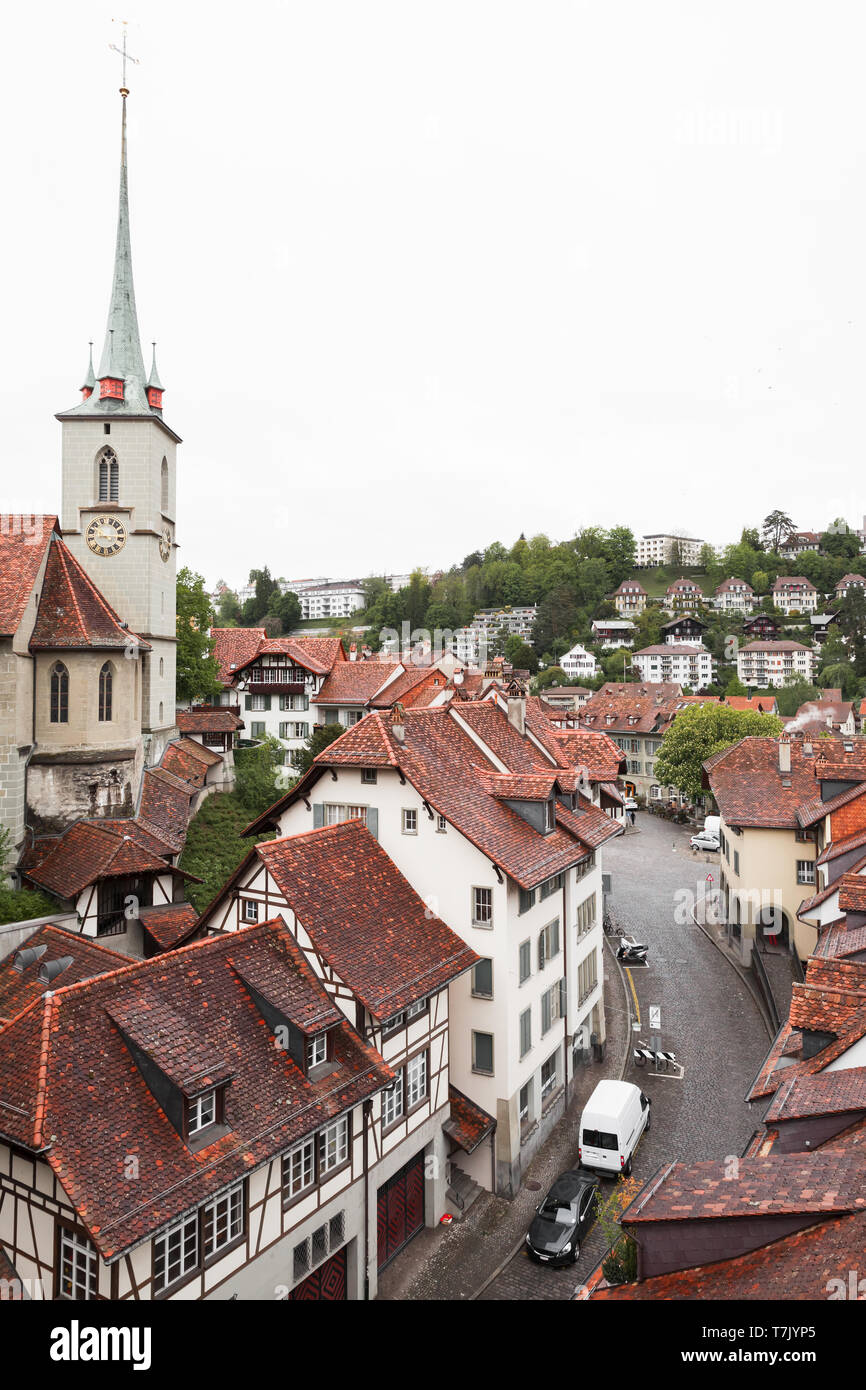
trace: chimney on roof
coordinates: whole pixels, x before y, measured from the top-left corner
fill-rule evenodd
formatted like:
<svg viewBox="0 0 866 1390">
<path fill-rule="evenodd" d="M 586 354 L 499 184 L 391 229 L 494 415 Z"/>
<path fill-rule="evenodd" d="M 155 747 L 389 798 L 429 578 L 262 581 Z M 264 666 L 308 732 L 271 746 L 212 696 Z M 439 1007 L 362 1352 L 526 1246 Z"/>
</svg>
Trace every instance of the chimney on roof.
<svg viewBox="0 0 866 1390">
<path fill-rule="evenodd" d="M 782 736 L 779 738 L 778 751 L 779 769 L 780 773 L 787 775 L 791 774 L 791 743 L 789 738 Z"/>
<path fill-rule="evenodd" d="M 402 702 L 396 701 L 391 712 L 391 734 L 398 743 L 403 744 L 405 740 L 405 710 Z"/>
<path fill-rule="evenodd" d="M 510 682 L 506 689 L 507 701 L 507 715 L 508 721 L 517 731 L 521 736 L 525 736 L 526 706 L 526 699 L 525 692 L 519 682 L 515 680 Z"/>
<path fill-rule="evenodd" d="M 349 660 L 353 662 L 357 660 L 357 646 L 354 642 L 350 644 L 349 653 Z"/>
</svg>

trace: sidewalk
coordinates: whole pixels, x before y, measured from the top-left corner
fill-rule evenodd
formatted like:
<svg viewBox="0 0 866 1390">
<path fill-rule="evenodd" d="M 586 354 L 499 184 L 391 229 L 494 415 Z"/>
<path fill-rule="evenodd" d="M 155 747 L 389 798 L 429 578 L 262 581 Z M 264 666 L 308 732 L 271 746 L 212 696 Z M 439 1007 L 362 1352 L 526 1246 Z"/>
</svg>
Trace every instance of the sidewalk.
<svg viewBox="0 0 866 1390">
<path fill-rule="evenodd" d="M 533 1159 L 512 1202 L 488 1192 L 477 1199 L 462 1221 L 422 1231 L 380 1276 L 378 1298 L 385 1300 L 472 1300 L 508 1261 L 524 1237 L 540 1195 L 560 1172 L 577 1165 L 578 1119 L 586 1101 L 600 1079 L 621 1077 L 630 1044 L 630 1017 L 624 981 L 610 948 L 605 956 L 606 1061 L 580 1067 L 573 1079 L 572 1099 L 565 1114 Z M 529 1189 L 529 1180 L 540 1187 Z"/>
</svg>

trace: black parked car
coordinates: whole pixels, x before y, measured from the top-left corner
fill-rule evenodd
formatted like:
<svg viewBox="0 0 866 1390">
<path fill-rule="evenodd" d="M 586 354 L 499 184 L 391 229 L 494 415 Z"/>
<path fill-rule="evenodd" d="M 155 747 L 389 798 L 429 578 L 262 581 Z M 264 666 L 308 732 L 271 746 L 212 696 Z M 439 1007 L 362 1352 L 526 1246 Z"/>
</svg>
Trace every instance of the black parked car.
<svg viewBox="0 0 866 1390">
<path fill-rule="evenodd" d="M 526 1238 L 527 1251 L 535 1261 L 552 1265 L 576 1262 L 580 1251 L 580 1243 L 594 1220 L 598 1198 L 599 1180 L 594 1174 L 582 1169 L 567 1171 L 557 1179 L 538 1208 Z"/>
</svg>

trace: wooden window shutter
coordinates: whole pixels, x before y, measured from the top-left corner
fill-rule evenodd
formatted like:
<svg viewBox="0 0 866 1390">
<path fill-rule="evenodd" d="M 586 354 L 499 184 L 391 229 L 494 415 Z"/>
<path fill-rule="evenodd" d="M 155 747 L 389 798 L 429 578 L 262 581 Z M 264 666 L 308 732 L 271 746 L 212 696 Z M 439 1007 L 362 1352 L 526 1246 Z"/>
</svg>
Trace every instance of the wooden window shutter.
<svg viewBox="0 0 866 1390">
<path fill-rule="evenodd" d="M 264 696 L 264 708 L 266 711 L 270 711 L 271 707 L 272 696 L 269 694 Z"/>
<path fill-rule="evenodd" d="M 314 828 L 321 828 L 324 823 L 324 806 L 320 803 L 313 804 Z"/>
<path fill-rule="evenodd" d="M 244 706 L 246 712 L 251 710 L 251 695 L 246 693 L 245 698 L 245 702 Z"/>
<path fill-rule="evenodd" d="M 378 839 L 378 808 L 371 807 L 367 809 L 366 825 L 369 832 L 374 838 Z"/>
</svg>

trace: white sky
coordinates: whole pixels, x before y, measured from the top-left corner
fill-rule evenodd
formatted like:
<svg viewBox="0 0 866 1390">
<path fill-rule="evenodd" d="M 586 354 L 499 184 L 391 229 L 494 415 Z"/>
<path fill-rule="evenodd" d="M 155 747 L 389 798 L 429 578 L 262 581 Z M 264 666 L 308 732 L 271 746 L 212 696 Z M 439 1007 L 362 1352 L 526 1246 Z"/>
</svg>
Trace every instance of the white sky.
<svg viewBox="0 0 866 1390">
<path fill-rule="evenodd" d="M 853 2 L 819 7 L 796 0 L 622 0 L 603 4 L 490 0 L 312 0 L 228 5 L 150 1 L 130 18 L 129 142 L 133 260 L 144 353 L 155 336 L 168 423 L 179 432 L 179 560 L 236 584 L 258 563 L 288 577 L 447 566 L 490 541 L 543 531 L 561 540 L 585 524 L 630 524 L 638 533 L 676 528 L 721 543 L 781 505 L 801 527 L 822 526 L 838 513 L 859 525 L 866 497 L 855 481 L 864 453 L 866 90 L 862 78 L 864 11 Z M 107 4 L 4 6 L 0 96 L 4 149 L 2 415 L 5 438 L 3 509 L 55 511 L 60 507 L 60 427 L 52 415 L 78 401 L 89 337 L 103 345 L 115 229 L 120 118 L 118 40 Z"/>
</svg>

